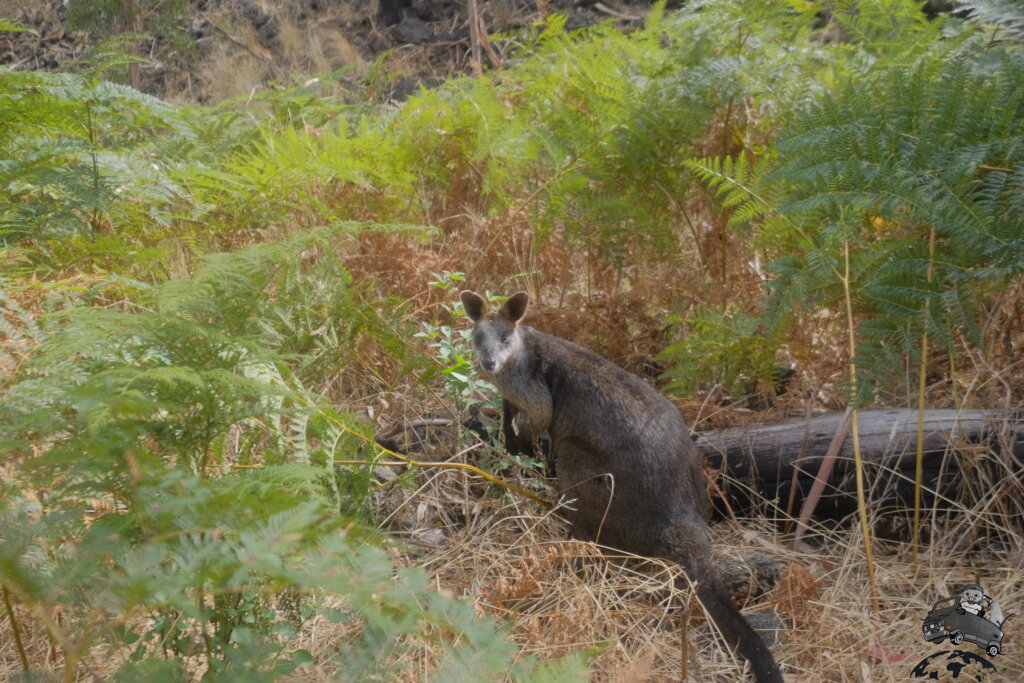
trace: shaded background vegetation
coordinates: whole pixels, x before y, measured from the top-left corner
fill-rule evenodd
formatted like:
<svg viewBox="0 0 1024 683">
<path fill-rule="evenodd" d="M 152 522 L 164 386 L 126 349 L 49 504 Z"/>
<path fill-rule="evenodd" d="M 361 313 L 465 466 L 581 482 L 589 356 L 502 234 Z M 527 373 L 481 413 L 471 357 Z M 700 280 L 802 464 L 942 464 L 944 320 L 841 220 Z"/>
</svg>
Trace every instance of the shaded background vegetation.
<svg viewBox="0 0 1024 683">
<path fill-rule="evenodd" d="M 461 475 L 414 468 L 384 482 L 377 461 L 389 458 L 365 440 L 376 430 L 429 414 L 460 422 L 490 397 L 472 374 L 454 300 L 462 283 L 501 295 L 527 288 L 537 303 L 530 323 L 593 349 L 672 391 L 693 426 L 734 423 L 763 405 L 781 368 L 792 380 L 767 417 L 868 405 L 915 406 L 922 375 L 928 407 L 1020 408 L 1024 307 L 1024 65 L 1020 8 L 997 0 L 962 3 L 960 15 L 929 17 L 910 0 L 817 4 L 720 0 L 669 11 L 657 4 L 636 31 L 611 23 L 570 31 L 565 16 L 533 6 L 543 22 L 489 38 L 503 65 L 391 101 L 401 75 L 391 52 L 361 72 L 309 73 L 268 83 L 262 71 L 239 96 L 210 107 L 158 99 L 127 86 L 137 49 L 103 45 L 66 73 L 0 68 L 0 203 L 2 346 L 0 578 L 4 589 L 9 668 L 120 675 L 205 676 L 430 676 L 449 681 L 449 667 L 464 667 L 477 681 L 498 676 L 566 680 L 591 656 L 591 671 L 608 678 L 635 664 L 653 676 L 677 675 L 669 656 L 646 640 L 617 641 L 614 629 L 559 641 L 530 568 L 545 576 L 581 550 L 523 551 L 519 582 L 480 587 L 485 575 L 452 565 L 451 543 L 501 548 L 527 532 L 539 548 L 565 532 L 536 509 Z M 928 522 L 934 553 L 914 586 L 892 584 L 889 636 L 912 652 L 916 591 L 967 566 L 1014 566 L 1022 555 L 1016 478 L 1009 476 L 976 484 L 991 494 Z M 865 595 L 860 556 L 794 557 L 776 604 L 792 631 L 778 658 L 796 671 L 821 672 L 829 659 L 799 637 L 828 617 L 795 597 L 838 587 Z M 475 463 L 543 493 L 543 483 L 456 427 L 433 445 L 438 458 Z M 835 680 L 895 663 L 856 638 Z M 948 520 L 967 514 L 978 523 L 967 548 L 947 536 Z M 1022 595 L 1017 579 L 997 570 L 985 579 L 1006 595 Z M 329 621 L 331 646 L 310 648 L 302 638 Z M 380 524 L 414 543 L 400 546 L 374 529 Z M 463 603 L 436 592 L 418 564 Z M 507 626 L 480 625 L 476 617 L 510 617 Z M 782 522 L 776 502 L 765 501 L 764 516 Z M 897 543 L 888 550 L 894 567 L 907 560 Z M 773 526 L 760 532 L 771 544 L 785 536 Z M 315 70 L 317 63 L 288 62 L 285 70 Z"/>
</svg>

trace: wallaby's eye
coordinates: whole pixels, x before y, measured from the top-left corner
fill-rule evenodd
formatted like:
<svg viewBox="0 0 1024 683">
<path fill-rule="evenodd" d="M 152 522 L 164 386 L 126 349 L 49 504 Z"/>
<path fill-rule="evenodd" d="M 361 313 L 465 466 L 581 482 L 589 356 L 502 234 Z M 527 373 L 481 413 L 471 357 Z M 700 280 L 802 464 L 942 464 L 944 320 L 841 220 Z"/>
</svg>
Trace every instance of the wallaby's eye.
<svg viewBox="0 0 1024 683">
<path fill-rule="evenodd" d="M 501 342 L 503 343 L 507 343 L 509 339 L 509 334 L 507 333 L 503 333 L 500 338 Z"/>
</svg>

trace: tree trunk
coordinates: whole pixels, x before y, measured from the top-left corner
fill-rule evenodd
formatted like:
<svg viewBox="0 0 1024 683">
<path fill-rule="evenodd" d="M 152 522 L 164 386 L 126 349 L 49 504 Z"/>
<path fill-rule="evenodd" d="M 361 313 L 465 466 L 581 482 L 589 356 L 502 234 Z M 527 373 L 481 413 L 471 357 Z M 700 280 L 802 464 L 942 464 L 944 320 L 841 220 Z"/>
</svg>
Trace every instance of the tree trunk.
<svg viewBox="0 0 1024 683">
<path fill-rule="evenodd" d="M 713 467 L 722 471 L 721 484 L 732 504 L 742 508 L 752 502 L 751 489 L 794 517 L 809 491 L 833 436 L 844 420 L 840 412 L 784 423 L 747 426 L 693 434 L 696 444 Z M 1016 473 L 1024 463 L 1024 421 L 1009 418 L 1001 411 L 969 410 L 927 410 L 924 428 L 924 468 L 925 504 L 930 506 L 936 498 L 927 488 L 947 496 L 955 494 L 965 473 L 961 467 L 967 458 L 975 465 L 990 459 L 975 456 L 993 454 Z M 867 410 L 858 412 L 860 442 L 870 481 L 870 500 L 873 505 L 912 505 L 916 448 L 917 410 Z M 842 517 L 857 506 L 852 489 L 853 463 L 852 438 L 846 435 L 816 514 Z M 789 494 L 796 484 L 792 503 Z"/>
</svg>

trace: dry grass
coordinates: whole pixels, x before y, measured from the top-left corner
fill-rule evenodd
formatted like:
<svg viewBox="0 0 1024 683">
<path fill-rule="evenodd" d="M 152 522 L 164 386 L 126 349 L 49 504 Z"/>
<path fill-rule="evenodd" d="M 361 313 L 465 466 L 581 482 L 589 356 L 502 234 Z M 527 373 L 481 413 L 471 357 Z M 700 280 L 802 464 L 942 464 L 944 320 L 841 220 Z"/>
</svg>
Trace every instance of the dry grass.
<svg viewBox="0 0 1024 683">
<path fill-rule="evenodd" d="M 419 526 L 400 533 L 408 547 L 421 551 L 398 556 L 402 564 L 425 564 L 444 592 L 473 599 L 479 614 L 507 620 L 523 652 L 547 658 L 590 647 L 597 653 L 591 662 L 593 681 L 678 681 L 685 665 L 691 680 L 734 681 L 741 665 L 708 635 L 701 610 L 685 587 L 676 587 L 678 569 L 660 562 L 642 562 L 600 552 L 593 544 L 564 540 L 566 530 L 553 514 L 542 514 L 514 499 L 499 504 L 493 495 L 465 496 L 475 488 L 459 473 L 424 473 L 424 486 L 406 504 L 425 510 Z M 781 535 L 764 519 L 747 519 L 739 536 L 727 523 L 713 527 L 719 551 L 768 551 L 785 571 L 777 590 L 749 606 L 749 611 L 775 610 L 787 625 L 775 653 L 791 681 L 904 681 L 914 663 L 945 646 L 927 644 L 920 636 L 920 620 L 934 599 L 952 594 L 964 583 L 978 581 L 1010 611 L 1024 604 L 1024 546 L 1018 541 L 1000 552 L 982 553 L 951 552 L 952 533 L 932 542 L 914 573 L 905 547 L 880 546 L 876 574 L 883 597 L 881 615 L 871 616 L 859 540 L 855 531 L 825 531 L 815 539 L 816 548 L 790 549 Z M 355 634 L 355 627 L 318 619 L 307 623 L 296 646 L 310 650 L 317 663 L 287 680 L 326 680 L 334 671 L 331 661 L 339 642 Z M 59 664 L 39 623 L 17 607 L 28 654 L 37 665 Z M 1011 620 L 1005 645 L 1007 654 L 994 659 L 1001 673 L 986 680 L 1011 682 L 1024 676 L 1024 655 Z M 6 680 L 20 670 L 6 619 L 0 622 L 0 679 Z M 435 654 L 426 643 L 408 653 L 416 671 L 428 670 Z"/>
<path fill-rule="evenodd" d="M 258 3 L 261 13 L 268 17 L 273 30 L 261 36 L 253 24 L 242 18 L 243 13 L 230 2 L 205 16 L 213 27 L 210 40 L 203 44 L 201 56 L 194 71 L 175 74 L 174 84 L 165 84 L 161 95 L 173 103 L 202 102 L 211 104 L 234 98 L 251 96 L 273 83 L 290 83 L 292 74 L 320 74 L 349 68 L 355 76 L 365 76 L 371 64 L 352 42 L 356 35 L 365 31 L 366 9 L 344 3 L 312 13 L 305 13 L 299 3 L 265 3 Z"/>
<path fill-rule="evenodd" d="M 685 670 L 693 680 L 735 680 L 741 664 L 705 633 L 705 618 L 685 587 L 677 585 L 679 569 L 654 561 L 644 563 L 602 553 L 591 544 L 567 540 L 567 528 L 553 514 L 510 496 L 501 498 L 460 472 L 424 472 L 423 486 L 396 506 L 413 512 L 402 516 L 391 501 L 385 514 L 386 527 L 421 553 L 403 556 L 403 562 L 426 565 L 442 590 L 474 600 L 479 613 L 508 621 L 523 652 L 546 658 L 593 647 L 592 674 L 595 681 L 678 680 Z M 861 538 L 854 525 L 818 523 L 799 549 L 791 548 L 791 536 L 783 532 L 783 514 L 769 505 L 734 525 L 719 522 L 713 529 L 719 554 L 765 551 L 777 560 L 784 576 L 773 593 L 750 602 L 749 611 L 776 611 L 787 626 L 774 652 L 792 681 L 904 681 L 916 662 L 945 647 L 922 640 L 920 622 L 936 599 L 954 594 L 964 584 L 977 581 L 1011 613 L 1024 605 L 1024 543 L 1020 489 L 1012 467 L 998 453 L 950 453 L 959 463 L 988 462 L 984 468 L 965 465 L 960 500 L 926 514 L 929 533 L 917 567 L 911 567 L 910 546 L 903 540 L 875 540 L 876 579 L 881 598 L 881 614 L 872 614 Z M 470 285 L 502 292 L 528 287 L 542 300 L 531 316 L 530 324 L 590 346 L 641 373 L 663 341 L 657 315 L 677 301 L 694 302 L 685 274 L 666 266 L 646 264 L 643 285 L 629 285 L 595 265 L 596 258 L 555 241 L 539 244 L 528 226 L 470 217 L 459 220 L 437 244 L 417 244 L 392 237 L 368 236 L 372 243 L 351 265 L 360 276 L 375 281 L 382 291 L 408 299 L 415 316 L 433 320 L 445 293 L 416 286 L 427 274 L 468 264 Z M 993 406 L 991 385 L 1004 386 L 997 378 L 961 365 L 954 381 L 933 390 L 937 404 Z M 698 399 L 679 403 L 692 424 L 722 426 L 766 417 L 733 411 Z M 391 395 L 387 421 L 438 412 L 454 415 L 437 396 L 414 400 L 422 388 Z M 1024 674 L 1024 653 L 1013 620 L 1008 625 L 1004 654 L 994 659 L 1001 672 L 988 680 L 1019 680 Z M 792 410 L 829 407 L 816 380 L 803 378 L 785 401 Z M 824 353 L 817 365 L 804 365 L 802 371 L 840 386 L 841 369 Z M 450 435 L 434 444 L 431 459 L 458 458 L 467 444 Z M 873 509 L 872 526 L 893 527 L 893 510 Z M 806 336 L 810 344 L 836 343 L 826 326 Z M 495 259 L 482 258 L 497 233 L 501 236 Z M 536 487 L 538 479 L 516 475 L 517 484 Z M 1016 311 L 1009 298 L 1001 300 L 998 311 Z M 469 457 L 478 458 L 490 448 L 478 443 Z M 881 471 L 879 487 L 893 474 Z M 734 282 L 753 278 L 737 271 Z"/>
<path fill-rule="evenodd" d="M 685 670 L 692 680 L 733 681 L 742 665 L 708 634 L 705 618 L 675 566 L 602 553 L 594 545 L 571 540 L 557 515 L 457 471 L 425 470 L 414 490 L 386 487 L 378 500 L 380 524 L 403 542 L 394 559 L 401 565 L 424 565 L 444 592 L 473 600 L 479 614 L 506 621 L 523 653 L 549 658 L 584 649 L 592 651 L 592 679 L 601 681 L 678 680 Z M 1024 541 L 1019 490 L 1011 471 L 979 468 L 964 486 L 963 501 L 929 515 L 930 536 L 917 569 L 911 567 L 909 546 L 900 542 L 876 541 L 876 574 L 883 612 L 872 615 L 859 533 L 851 526 L 818 525 L 803 547 L 792 549 L 779 512 L 768 505 L 735 525 L 719 522 L 712 529 L 720 555 L 764 551 L 777 560 L 784 576 L 773 593 L 749 600 L 748 612 L 776 611 L 786 625 L 774 653 L 792 681 L 903 681 L 915 662 L 944 647 L 923 641 L 919 622 L 935 599 L 953 594 L 965 583 L 978 582 L 1011 613 L 1024 607 Z M 412 316 L 433 320 L 445 293 L 422 286 L 430 274 L 460 262 L 479 263 L 474 287 L 507 291 L 524 286 L 540 288 L 542 303 L 532 321 L 537 326 L 603 349 L 626 365 L 642 371 L 645 357 L 660 341 L 647 296 L 675 297 L 668 267 L 658 285 L 619 287 L 609 273 L 587 263 L 591 257 L 553 241 L 534 248 L 529 227 L 472 219 L 453 229 L 440 245 L 372 234 L 361 238 L 349 264 L 358 278 L 373 279 L 380 293 L 407 298 Z M 460 417 L 431 387 L 399 384 L 400 370 L 390 369 L 390 382 L 349 377 L 345 386 L 329 391 L 352 406 L 373 406 L 373 417 L 383 423 L 432 414 Z M 332 658 L 356 627 L 315 620 L 307 624 L 297 645 L 313 653 L 317 663 L 289 680 L 326 680 L 333 672 Z M 428 459 L 479 462 L 499 455 L 489 447 L 444 429 L 433 436 Z M 27 651 L 39 668 L 58 668 L 60 663 L 38 621 L 17 607 Z M 997 680 L 1019 680 L 1024 674 L 1024 654 L 1015 621 L 1010 621 Z M 0 681 L 21 670 L 7 618 L 0 618 Z M 497 229 L 505 229 L 507 264 L 476 259 Z M 436 660 L 435 645 L 420 643 L 407 654 L 413 671 L 427 672 Z M 521 486 L 543 492 L 544 481 L 514 469 L 506 474 Z M 708 404 L 690 401 L 682 406 L 689 417 L 708 418 Z M 576 287 L 577 278 L 589 269 L 590 299 Z M 986 383 L 979 375 L 968 398 L 979 401 Z M 886 522 L 888 513 L 875 510 L 873 523 Z M 366 356 L 363 371 L 381 365 Z M 518 273 L 529 263 L 538 264 L 526 276 Z M 997 454 L 973 454 L 998 463 Z M 1004 300 L 999 310 L 1015 310 Z"/>
<path fill-rule="evenodd" d="M 384 515 L 388 529 L 421 553 L 403 556 L 403 562 L 428 566 L 442 590 L 472 599 L 480 613 L 508 621 L 523 652 L 547 657 L 594 647 L 593 679 L 613 681 L 678 680 L 685 667 L 692 680 L 735 680 L 740 663 L 703 632 L 704 618 L 672 566 L 601 554 L 594 545 L 568 540 L 565 525 L 526 502 L 496 495 L 464 474 L 444 471 L 424 474 L 423 486 L 396 510 L 393 501 Z M 878 540 L 875 545 L 876 574 L 882 612 L 872 615 L 860 533 L 851 525 L 818 524 L 804 546 L 794 550 L 777 511 L 766 505 L 760 514 L 738 520 L 743 533 L 723 522 L 713 528 L 719 553 L 727 554 L 764 550 L 779 562 L 784 577 L 774 592 L 749 604 L 749 611 L 776 611 L 787 625 L 774 652 L 792 681 L 904 681 L 915 663 L 943 647 L 922 640 L 920 622 L 935 599 L 953 594 L 965 583 L 978 582 L 1011 613 L 1024 604 L 1024 557 L 1019 488 L 1011 467 L 995 466 L 964 481 L 962 501 L 928 515 L 930 532 L 917 568 L 911 566 L 909 543 Z M 421 244 L 402 237 L 367 235 L 349 264 L 357 279 L 374 282 L 378 293 L 405 299 L 414 318 L 460 325 L 465 323 L 438 318 L 439 304 L 455 295 L 423 286 L 437 271 L 464 270 L 470 287 L 504 293 L 527 288 L 535 301 L 528 323 L 597 350 L 629 369 L 648 376 L 658 373 L 650 360 L 666 343 L 665 312 L 686 310 L 720 295 L 708 281 L 729 282 L 727 300 L 736 305 L 757 300 L 759 273 L 742 259 L 728 259 L 725 273 L 636 258 L 621 272 L 608 267 L 596 255 L 554 239 L 541 242 L 533 228 L 513 213 L 485 217 L 471 210 L 473 189 L 456 187 L 439 203 L 452 213 L 432 220 L 445 228 L 437 240 Z M 714 392 L 678 403 L 692 425 L 705 428 L 838 407 L 842 402 L 843 342 L 841 329 L 828 317 L 820 317 L 795 328 L 790 346 L 801 370 L 793 388 L 771 415 L 739 412 L 710 400 Z M 1005 385 L 1020 386 L 1018 365 L 1010 361 L 995 369 L 963 356 L 951 365 L 952 378 L 929 388 L 933 407 L 1006 406 Z M 389 395 L 383 422 L 429 414 L 454 414 L 437 395 L 416 399 L 424 389 L 408 387 Z M 1008 625 L 1005 654 L 994 659 L 1001 672 L 988 680 L 1019 680 L 1024 674 L 1024 654 L 1012 620 Z M 699 259 L 692 243 L 685 245 L 680 261 L 718 263 L 710 214 Z M 1008 323 L 1017 318 L 1023 297 L 1018 286 L 991 304 L 993 313 Z M 1021 348 L 1020 325 L 985 327 L 1000 348 Z M 437 443 L 431 459 L 460 456 L 460 442 Z M 891 526 L 892 511 L 873 510 L 872 525 Z M 735 236 L 728 250 L 746 253 L 750 247 Z M 1000 463 L 999 455 L 973 453 L 973 457 Z M 536 478 L 519 478 L 519 485 L 537 484 Z"/>
<path fill-rule="evenodd" d="M 543 513 L 533 505 L 507 496 L 503 502 L 456 472 L 424 472 L 423 486 L 402 503 L 419 511 L 392 530 L 426 555 L 405 555 L 403 561 L 426 565 L 442 589 L 473 600 L 479 613 L 507 620 L 523 652 L 549 658 L 592 647 L 597 654 L 591 662 L 594 680 L 678 680 L 685 666 L 693 680 L 736 680 L 739 663 L 706 633 L 705 619 L 675 567 L 658 561 L 642 562 L 615 554 L 602 554 L 594 544 L 565 540 L 568 531 L 555 512 Z M 916 569 L 911 566 L 909 544 L 876 541 L 876 577 L 882 598 L 880 615 L 872 615 L 859 531 L 854 528 L 818 526 L 808 542 L 794 550 L 770 514 L 740 520 L 739 534 L 733 524 L 719 523 L 713 529 L 717 552 L 722 555 L 763 551 L 775 558 L 782 570 L 782 579 L 774 592 L 750 602 L 749 611 L 776 611 L 786 625 L 775 654 L 794 681 L 880 681 L 905 679 L 915 662 L 944 647 L 923 641 L 920 622 L 935 600 L 955 593 L 964 583 L 980 582 L 1010 613 L 1024 603 L 1024 540 L 1019 531 L 1020 512 L 1015 502 L 993 510 L 993 498 L 1016 487 L 1005 481 L 991 483 L 994 494 L 968 508 L 932 512 L 932 537 Z M 995 658 L 1002 680 L 1018 680 L 1024 673 L 1024 657 L 1011 620 L 1005 642 L 1007 654 Z M 966 549 L 961 542 L 970 526 L 977 541 Z M 519 478 L 519 484 L 530 485 L 531 478 Z"/>
</svg>

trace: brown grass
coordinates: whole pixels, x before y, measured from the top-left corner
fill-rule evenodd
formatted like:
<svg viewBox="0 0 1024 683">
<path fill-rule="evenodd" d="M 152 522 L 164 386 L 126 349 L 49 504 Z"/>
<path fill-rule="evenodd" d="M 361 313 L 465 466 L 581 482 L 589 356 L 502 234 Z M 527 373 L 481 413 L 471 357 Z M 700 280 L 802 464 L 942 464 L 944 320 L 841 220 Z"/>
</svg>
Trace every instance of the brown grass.
<svg viewBox="0 0 1024 683">
<path fill-rule="evenodd" d="M 273 83 L 289 84 L 293 74 L 321 74 L 341 69 L 351 69 L 354 76 L 366 76 L 370 63 L 353 43 L 355 37 L 367 29 L 360 24 L 366 20 L 366 9 L 343 3 L 311 13 L 304 13 L 298 3 L 266 3 L 259 3 L 261 11 L 269 17 L 276 30 L 271 38 L 261 38 L 252 24 L 241 16 L 240 10 L 229 3 L 218 11 L 211 11 L 206 17 L 214 27 L 208 42 L 203 44 L 200 57 L 191 73 L 180 73 L 161 95 L 172 102 L 200 102 L 211 104 L 260 92 Z"/>
<path fill-rule="evenodd" d="M 425 565 L 444 593 L 473 600 L 479 614 L 507 622 L 523 653 L 546 659 L 585 649 L 596 653 L 591 661 L 592 681 L 677 681 L 685 667 L 691 680 L 734 681 L 743 665 L 710 636 L 708 624 L 676 566 L 659 561 L 642 561 L 615 553 L 604 553 L 594 544 L 566 539 L 567 530 L 555 511 L 545 513 L 515 497 L 501 499 L 461 473 L 438 471 L 421 474 L 422 486 L 399 503 L 416 512 L 402 517 L 389 507 L 390 530 L 419 552 L 399 556 L 400 563 Z M 791 681 L 903 681 L 915 663 L 945 646 L 926 643 L 920 635 L 920 623 L 934 599 L 953 594 L 965 583 L 979 581 L 1009 612 L 1024 604 L 1024 541 L 1012 524 L 996 525 L 1004 535 L 999 543 L 967 550 L 956 548 L 964 523 L 989 519 L 982 504 L 949 516 L 934 512 L 935 534 L 916 571 L 910 567 L 909 549 L 905 544 L 877 542 L 876 577 L 882 594 L 881 613 L 872 616 L 858 530 L 818 527 L 808 543 L 795 550 L 767 517 L 742 519 L 740 533 L 729 523 L 712 527 L 718 555 L 764 551 L 776 559 L 783 571 L 777 589 L 746 604 L 750 612 L 775 611 L 786 625 L 775 653 Z M 1011 620 L 1003 655 L 994 659 L 1001 674 L 988 680 L 1018 680 L 1024 673 L 1024 655 Z M 306 646 L 325 657 L 344 628 L 310 624 Z M 303 680 L 316 680 L 330 672 L 323 667 Z M 427 669 L 432 656 L 426 651 L 418 653 Z M 531 478 L 519 478 L 520 485 L 530 485 Z"/>
</svg>

